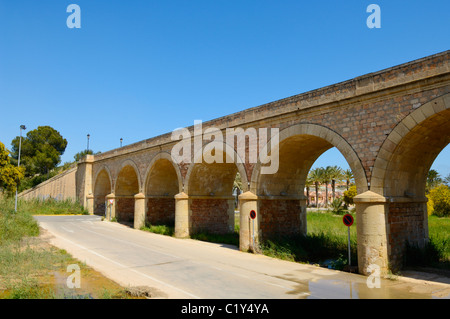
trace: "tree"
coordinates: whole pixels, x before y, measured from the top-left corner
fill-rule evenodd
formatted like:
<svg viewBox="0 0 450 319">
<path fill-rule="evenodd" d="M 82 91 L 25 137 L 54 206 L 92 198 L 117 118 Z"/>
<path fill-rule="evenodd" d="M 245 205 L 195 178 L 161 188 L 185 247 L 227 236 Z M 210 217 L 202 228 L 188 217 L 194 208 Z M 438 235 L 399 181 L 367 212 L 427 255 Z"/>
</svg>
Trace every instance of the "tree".
<svg viewBox="0 0 450 319">
<path fill-rule="evenodd" d="M 351 182 L 354 177 L 353 173 L 351 169 L 346 169 L 348 170 L 345 170 L 343 174 L 344 174 L 344 178 L 346 181 L 346 189 L 349 190 L 349 187 Z"/>
<path fill-rule="evenodd" d="M 444 183 L 448 186 L 450 187 L 450 174 L 448 174 L 444 179 Z"/>
<path fill-rule="evenodd" d="M 335 198 L 335 194 L 336 182 L 340 182 L 343 180 L 344 176 L 343 169 L 337 166 L 331 166 L 330 168 L 329 166 L 329 171 L 331 180 L 332 194 L 332 199 L 334 202 Z"/>
<path fill-rule="evenodd" d="M 306 193 L 307 201 L 307 206 L 310 206 L 310 197 L 309 199 L 310 192 L 310 188 L 314 183 L 312 179 L 311 178 L 310 174 L 309 174 L 305 182 Z"/>
<path fill-rule="evenodd" d="M 309 177 L 311 181 L 315 184 L 315 195 L 316 193 L 315 199 L 316 203 L 315 203 L 317 208 L 318 206 L 318 196 L 319 186 L 322 181 L 323 169 L 324 168 L 316 168 L 312 170 L 311 170 L 309 174 Z"/>
<path fill-rule="evenodd" d="M 323 170 L 322 175 L 322 183 L 325 184 L 325 207 L 328 207 L 328 184 L 331 180 L 332 169 L 331 166 L 326 166 L 328 167 L 321 169 Z"/>
<path fill-rule="evenodd" d="M 11 164 L 10 160 L 9 151 L 5 148 L 4 144 L 0 142 L 0 189 L 6 191 L 9 195 L 15 192 L 20 181 L 24 176 L 23 171 L 23 167 L 19 168 Z"/>
<path fill-rule="evenodd" d="M 427 176 L 426 187 L 426 191 L 429 192 L 434 188 L 443 183 L 443 181 L 439 174 L 436 170 L 432 169 L 428 172 Z"/>
<path fill-rule="evenodd" d="M 50 170 L 54 169 L 60 162 L 61 155 L 63 155 L 67 145 L 67 140 L 62 137 L 59 132 L 49 126 L 40 126 L 36 129 L 28 132 L 26 136 L 22 138 L 21 159 L 21 164 L 24 164 L 26 176 L 32 176 L 36 174 L 48 174 Z M 12 157 L 15 161 L 18 159 L 19 141 L 20 137 L 16 137 L 12 142 Z"/>
<path fill-rule="evenodd" d="M 74 160 L 77 162 L 83 158 L 84 156 L 88 155 L 92 155 L 94 154 L 92 150 L 84 150 L 79 152 L 74 155 Z"/>
</svg>

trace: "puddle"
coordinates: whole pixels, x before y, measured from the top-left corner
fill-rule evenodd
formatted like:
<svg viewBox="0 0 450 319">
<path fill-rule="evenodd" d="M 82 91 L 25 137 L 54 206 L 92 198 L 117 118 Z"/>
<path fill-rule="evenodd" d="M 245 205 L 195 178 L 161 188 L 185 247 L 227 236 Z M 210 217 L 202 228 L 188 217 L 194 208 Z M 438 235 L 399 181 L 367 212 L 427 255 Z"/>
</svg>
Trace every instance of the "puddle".
<svg viewBox="0 0 450 319">
<path fill-rule="evenodd" d="M 16 291 L 0 290 L 0 299 L 16 298 L 31 299 L 144 299 L 151 298 L 158 295 L 158 291 L 147 287 L 132 287 L 126 288 L 122 287 L 113 281 L 105 277 L 100 273 L 86 266 L 80 266 L 80 288 L 70 288 L 67 283 L 69 276 L 73 273 L 62 270 L 50 271 L 46 274 L 34 278 L 38 286 L 25 286 Z"/>
<path fill-rule="evenodd" d="M 297 297 L 301 299 L 450 299 L 450 285 L 436 284 L 428 282 L 412 282 L 400 280 L 392 280 L 381 278 L 379 288 L 370 288 L 367 282 L 369 277 L 347 273 L 339 274 L 328 273 L 329 278 L 323 279 L 316 277 L 311 273 L 309 278 L 297 279 L 295 274 L 288 274 L 280 278 L 297 282 L 297 286 L 287 294 L 299 296 Z"/>
</svg>

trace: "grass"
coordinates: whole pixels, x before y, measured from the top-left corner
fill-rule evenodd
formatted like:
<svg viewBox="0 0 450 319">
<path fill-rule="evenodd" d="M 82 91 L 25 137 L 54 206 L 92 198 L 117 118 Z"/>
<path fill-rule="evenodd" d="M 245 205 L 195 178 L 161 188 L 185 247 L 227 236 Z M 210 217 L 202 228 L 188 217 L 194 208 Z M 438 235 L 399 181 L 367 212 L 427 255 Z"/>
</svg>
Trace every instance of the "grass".
<svg viewBox="0 0 450 319">
<path fill-rule="evenodd" d="M 87 215 L 88 211 L 79 203 L 70 199 L 66 200 L 55 200 L 50 198 L 46 199 L 19 200 L 18 205 L 21 211 L 29 213 L 33 215 L 57 215 L 70 214 L 79 215 L 77 214 Z"/>
<path fill-rule="evenodd" d="M 172 225 L 163 225 L 165 224 L 156 225 L 146 224 L 145 226 L 140 229 L 142 230 L 162 235 L 173 236 L 174 234 L 174 226 Z"/>
<path fill-rule="evenodd" d="M 438 217 L 433 215 L 428 217 L 429 241 L 426 246 L 420 248 L 416 246 L 407 244 L 404 261 L 404 265 L 408 267 L 432 267 L 434 268 L 450 270 L 450 217 Z"/>
<path fill-rule="evenodd" d="M 333 267 L 337 269 L 341 268 L 348 263 L 348 229 L 342 222 L 342 216 L 329 213 L 311 212 L 307 212 L 307 219 L 308 231 L 306 236 L 301 235 L 283 236 L 264 241 L 259 247 L 264 255 L 291 261 L 318 264 L 330 263 Z M 356 221 L 350 228 L 352 265 L 357 264 L 356 246 Z"/>
</svg>

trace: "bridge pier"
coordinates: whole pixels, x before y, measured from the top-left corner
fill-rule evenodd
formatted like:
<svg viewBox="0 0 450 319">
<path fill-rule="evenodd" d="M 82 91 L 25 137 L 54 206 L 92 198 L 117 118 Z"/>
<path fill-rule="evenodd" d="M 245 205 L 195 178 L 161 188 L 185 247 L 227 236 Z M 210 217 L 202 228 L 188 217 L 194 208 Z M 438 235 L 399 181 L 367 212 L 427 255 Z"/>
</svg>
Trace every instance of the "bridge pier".
<svg viewBox="0 0 450 319">
<path fill-rule="evenodd" d="M 94 195 L 91 193 L 86 196 L 86 207 L 88 211 L 89 214 L 92 215 L 94 214 Z"/>
<path fill-rule="evenodd" d="M 116 197 L 114 193 L 112 193 L 107 195 L 106 196 L 106 203 L 107 201 L 106 208 L 106 219 L 110 221 L 111 220 L 116 217 Z M 112 203 L 109 201 L 112 200 Z"/>
<path fill-rule="evenodd" d="M 376 193 L 369 191 L 363 193 L 354 197 L 354 202 L 356 206 L 357 242 L 358 264 L 358 272 L 365 275 L 371 275 L 370 269 L 374 269 L 372 265 L 377 265 L 380 269 L 381 274 L 386 274 L 388 270 L 388 251 L 387 228 L 388 199 Z"/>
<path fill-rule="evenodd" d="M 145 196 L 143 193 L 139 193 L 134 196 L 135 203 L 134 208 L 134 228 L 136 229 L 140 229 L 145 226 L 146 213 L 145 204 Z"/>
<path fill-rule="evenodd" d="M 190 233 L 189 220 L 189 198 L 187 194 L 183 192 L 175 195 L 175 237 L 180 238 L 184 238 L 189 237 Z"/>
<path fill-rule="evenodd" d="M 252 237 L 253 227 L 252 223 L 254 223 L 254 227 L 255 243 L 259 243 L 259 220 L 260 220 L 258 211 L 258 197 L 253 193 L 248 191 L 239 195 L 240 213 L 240 221 L 239 244 L 239 250 L 244 251 L 254 250 L 253 245 L 253 239 Z M 250 213 L 253 209 L 256 213 L 256 217 L 254 221 L 255 222 L 251 221 Z"/>
</svg>

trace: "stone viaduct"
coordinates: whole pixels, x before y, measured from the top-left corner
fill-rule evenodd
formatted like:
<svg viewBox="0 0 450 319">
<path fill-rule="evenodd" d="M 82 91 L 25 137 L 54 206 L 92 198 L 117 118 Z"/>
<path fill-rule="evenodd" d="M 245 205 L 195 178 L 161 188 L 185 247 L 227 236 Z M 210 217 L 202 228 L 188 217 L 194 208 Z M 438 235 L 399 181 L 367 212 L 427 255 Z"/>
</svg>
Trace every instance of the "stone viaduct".
<svg viewBox="0 0 450 319">
<path fill-rule="evenodd" d="M 306 233 L 306 198 L 304 194 L 305 179 L 314 161 L 328 149 L 335 147 L 342 153 L 354 173 L 358 194 L 355 198 L 359 273 L 368 274 L 367 267 L 371 264 L 380 265 L 382 272 L 400 267 L 406 242 L 420 246 L 426 245 L 428 234 L 425 188 L 426 176 L 435 158 L 450 141 L 450 50 L 427 57 L 329 86 L 266 104 L 203 123 L 203 130 L 214 127 L 225 133 L 226 128 L 279 128 L 278 143 L 273 147 L 267 143 L 268 154 L 277 148 L 279 155 L 279 170 L 274 174 L 260 174 L 264 163 L 195 163 L 175 163 L 170 152 L 177 142 L 171 139 L 172 132 L 94 156 L 88 156 L 78 163 L 76 175 L 76 196 L 91 213 L 106 214 L 121 221 L 134 223 L 134 227 L 140 228 L 147 219 L 150 223 L 171 222 L 175 224 L 175 237 L 186 237 L 200 229 L 219 234 L 234 230 L 234 199 L 232 195 L 233 182 L 237 173 L 241 175 L 244 191 L 240 196 L 240 250 L 247 251 L 252 244 L 249 214 L 252 209 L 256 211 L 255 227 L 256 242 L 277 234 Z M 188 127 L 194 139 L 194 126 Z"/>
</svg>

